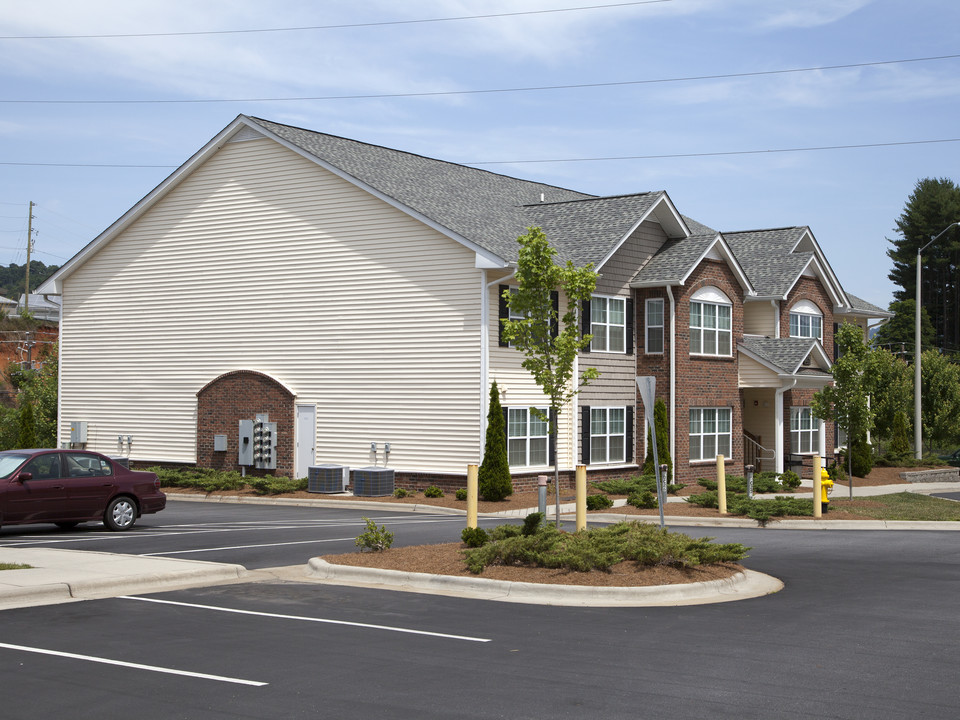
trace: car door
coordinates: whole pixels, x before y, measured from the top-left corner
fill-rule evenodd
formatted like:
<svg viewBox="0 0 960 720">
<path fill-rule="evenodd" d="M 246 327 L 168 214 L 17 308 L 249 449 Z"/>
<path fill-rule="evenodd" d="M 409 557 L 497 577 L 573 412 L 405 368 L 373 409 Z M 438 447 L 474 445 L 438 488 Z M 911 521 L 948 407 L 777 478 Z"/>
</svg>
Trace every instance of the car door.
<svg viewBox="0 0 960 720">
<path fill-rule="evenodd" d="M 69 502 L 73 518 L 92 519 L 98 518 L 104 510 L 109 499 L 116 493 L 117 481 L 110 462 L 97 455 L 78 452 L 63 452 L 63 474 L 68 493 Z"/>
<path fill-rule="evenodd" d="M 72 518 L 67 490 L 60 471 L 61 467 L 60 452 L 39 454 L 23 466 L 18 474 L 7 483 L 6 504 L 3 523 L 22 523 L 52 521 Z M 30 474 L 30 479 L 16 479 L 26 475 Z"/>
</svg>

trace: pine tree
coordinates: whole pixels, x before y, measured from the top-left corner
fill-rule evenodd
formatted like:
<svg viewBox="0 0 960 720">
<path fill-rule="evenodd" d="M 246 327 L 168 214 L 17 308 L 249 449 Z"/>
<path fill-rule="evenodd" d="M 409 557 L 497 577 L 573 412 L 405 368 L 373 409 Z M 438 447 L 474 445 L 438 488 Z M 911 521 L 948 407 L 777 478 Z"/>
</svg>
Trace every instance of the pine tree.
<svg viewBox="0 0 960 720">
<path fill-rule="evenodd" d="M 667 475 L 668 483 L 672 478 L 672 466 L 669 448 L 669 435 L 667 409 L 663 400 L 659 397 L 654 403 L 654 424 L 656 428 L 657 447 L 659 464 L 667 464 Z M 655 475 L 652 436 L 648 425 L 647 436 L 647 452 L 642 471 L 643 475 Z"/>
<path fill-rule="evenodd" d="M 502 407 L 500 403 L 500 395 L 496 381 L 491 385 L 484 455 L 478 474 L 478 493 L 484 500 L 500 501 L 513 493 L 512 481 L 509 466 L 506 443 L 506 435 Z"/>
<path fill-rule="evenodd" d="M 36 426 L 34 410 L 32 402 L 25 398 L 21 398 L 21 405 L 18 414 L 18 420 L 19 430 L 17 442 L 17 447 L 23 449 L 36 447 Z"/>
</svg>

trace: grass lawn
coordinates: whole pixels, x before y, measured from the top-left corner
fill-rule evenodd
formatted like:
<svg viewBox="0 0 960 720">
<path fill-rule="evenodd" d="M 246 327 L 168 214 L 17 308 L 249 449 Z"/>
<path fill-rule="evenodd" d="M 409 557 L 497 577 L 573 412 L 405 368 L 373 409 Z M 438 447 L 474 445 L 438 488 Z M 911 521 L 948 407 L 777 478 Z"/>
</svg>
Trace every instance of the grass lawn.
<svg viewBox="0 0 960 720">
<path fill-rule="evenodd" d="M 907 492 L 876 496 L 868 498 L 857 498 L 853 500 L 833 497 L 830 503 L 830 511 L 839 511 L 875 519 L 917 521 L 960 521 L 960 503 L 948 500 Z"/>
<path fill-rule="evenodd" d="M 0 562 L 0 571 L 5 570 L 27 569 L 31 569 L 33 567 L 27 564 L 9 563 L 4 563 Z"/>
</svg>

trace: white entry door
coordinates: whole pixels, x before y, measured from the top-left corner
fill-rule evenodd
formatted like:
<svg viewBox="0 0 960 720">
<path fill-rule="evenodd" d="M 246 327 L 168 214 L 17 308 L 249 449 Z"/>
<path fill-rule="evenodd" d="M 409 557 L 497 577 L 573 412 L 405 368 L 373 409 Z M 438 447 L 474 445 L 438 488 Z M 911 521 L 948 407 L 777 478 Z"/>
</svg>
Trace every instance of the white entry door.
<svg viewBox="0 0 960 720">
<path fill-rule="evenodd" d="M 296 478 L 307 478 L 309 466 L 315 465 L 316 411 L 316 405 L 296 405 Z"/>
</svg>

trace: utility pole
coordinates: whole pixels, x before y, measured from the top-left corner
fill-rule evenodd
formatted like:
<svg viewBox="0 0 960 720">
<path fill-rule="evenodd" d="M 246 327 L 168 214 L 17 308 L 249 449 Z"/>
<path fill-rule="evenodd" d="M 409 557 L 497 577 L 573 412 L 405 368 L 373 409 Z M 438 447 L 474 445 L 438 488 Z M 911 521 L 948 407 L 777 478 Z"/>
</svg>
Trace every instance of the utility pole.
<svg viewBox="0 0 960 720">
<path fill-rule="evenodd" d="M 29 201 L 28 220 L 28 230 L 26 264 L 25 295 L 24 293 L 24 312 L 29 313 L 30 275 L 31 254 L 33 241 L 32 232 L 32 220 L 33 218 L 32 211 L 35 204 L 33 201 Z"/>
</svg>

